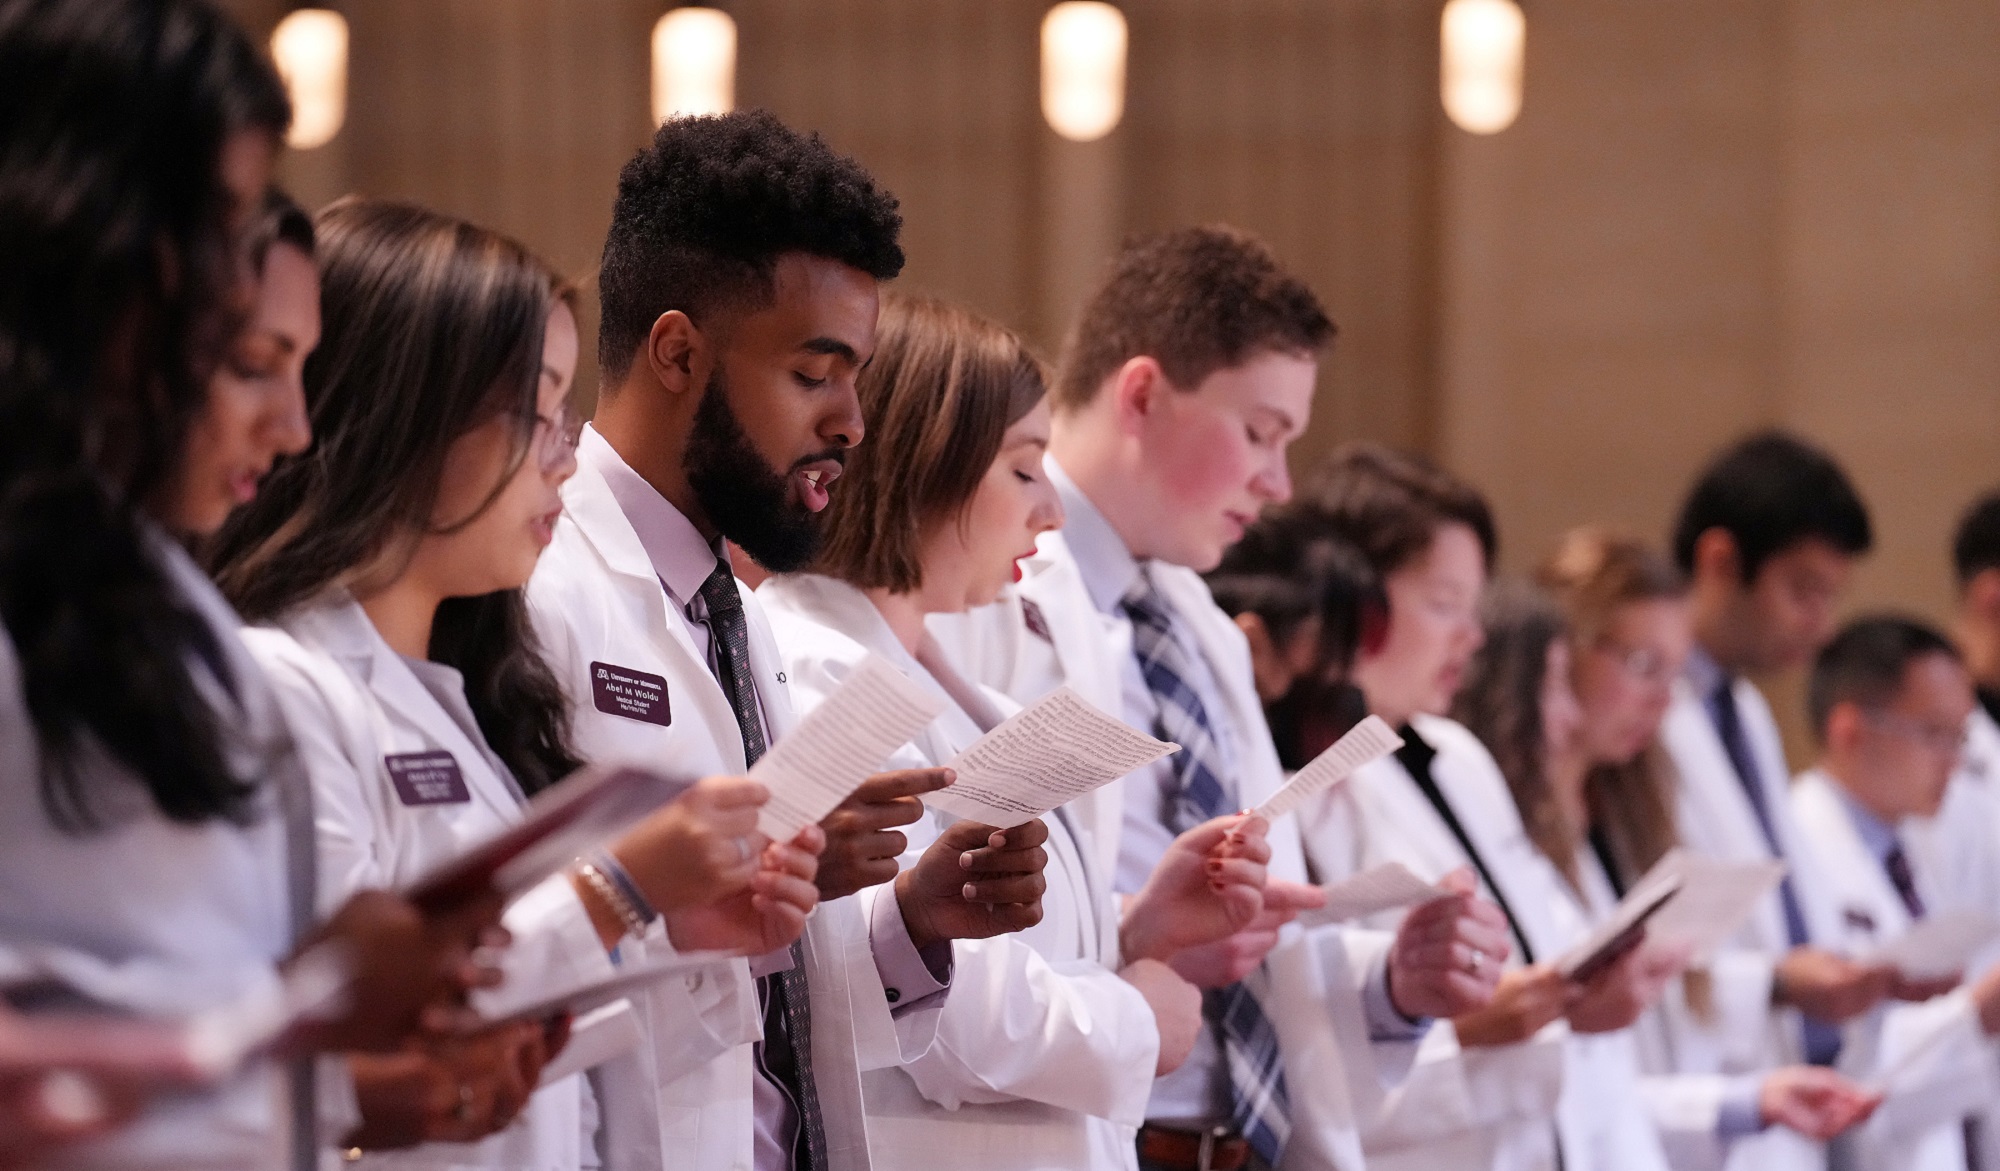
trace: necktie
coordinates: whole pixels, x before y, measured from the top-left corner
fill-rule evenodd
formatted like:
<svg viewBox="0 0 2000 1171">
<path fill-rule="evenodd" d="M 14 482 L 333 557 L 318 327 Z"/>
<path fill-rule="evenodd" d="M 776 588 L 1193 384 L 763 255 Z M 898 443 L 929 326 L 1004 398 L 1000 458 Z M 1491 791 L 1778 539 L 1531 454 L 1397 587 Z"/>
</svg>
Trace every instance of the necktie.
<svg viewBox="0 0 2000 1171">
<path fill-rule="evenodd" d="M 797 1114 L 798 1130 L 794 1143 L 793 1165 L 803 1171 L 825 1171 L 827 1160 L 823 1120 L 810 1064 L 811 1019 L 802 945 L 796 942 L 791 949 L 792 967 L 757 981 L 764 1021 L 764 1039 L 758 1059 L 765 1074 L 788 1096 Z M 707 610 L 707 622 L 714 645 L 715 675 L 730 703 L 742 740 L 746 765 L 753 765 L 767 749 L 749 660 L 747 624 L 738 587 L 728 564 L 720 562 L 697 591 Z"/>
<path fill-rule="evenodd" d="M 1505 916 L 1515 943 L 1520 950 L 1523 962 L 1530 965 L 1536 962 L 1535 952 L 1500 886 L 1489 871 L 1486 863 L 1436 782 L 1430 766 L 1437 754 L 1435 749 L 1406 724 L 1399 732 L 1405 743 L 1395 754 L 1468 857 Z"/>
<path fill-rule="evenodd" d="M 1178 788 L 1171 826 L 1177 833 L 1242 807 L 1225 777 L 1214 729 L 1202 700 L 1188 681 L 1192 676 L 1190 656 L 1176 637 L 1166 603 L 1143 572 L 1121 605 L 1132 622 L 1133 646 L 1145 682 L 1158 702 L 1160 735 L 1183 746 L 1171 759 Z M 1276 1166 L 1290 1131 L 1288 1096 L 1275 1029 L 1249 986 L 1242 983 L 1203 992 L 1204 1015 L 1222 1040 L 1230 1092 L 1231 1122 L 1267 1164 Z"/>
<path fill-rule="evenodd" d="M 1785 854 L 1778 842 L 1760 774 L 1744 730 L 1733 690 L 1733 680 L 1725 678 L 1709 700 L 1714 725 L 1737 778 L 1753 809 L 1771 855 L 1784 860 Z M 1841 1040 L 1839 1028 L 1809 1016 L 1802 1017 L 1806 1056 L 1815 1065 L 1831 1065 L 1838 1056 Z M 1781 881 L 1779 889 L 1788 942 L 1794 948 L 1811 942 L 1789 872 Z"/>
</svg>

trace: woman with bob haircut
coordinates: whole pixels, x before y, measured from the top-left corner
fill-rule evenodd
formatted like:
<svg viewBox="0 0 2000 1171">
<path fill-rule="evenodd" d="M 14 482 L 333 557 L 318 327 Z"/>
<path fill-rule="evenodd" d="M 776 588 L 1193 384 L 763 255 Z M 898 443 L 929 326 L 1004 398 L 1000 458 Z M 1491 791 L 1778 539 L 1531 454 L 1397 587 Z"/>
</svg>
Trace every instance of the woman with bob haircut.
<svg viewBox="0 0 2000 1171">
<path fill-rule="evenodd" d="M 574 771 L 565 701 L 538 648 L 521 594 L 559 514 L 581 421 L 568 402 L 579 346 L 568 286 L 544 263 L 509 238 L 416 206 L 346 199 L 319 217 L 326 335 L 304 371 L 315 446 L 274 469 L 267 492 L 228 523 L 212 550 L 218 581 L 248 619 L 267 624 L 248 633 L 254 651 L 276 682 L 314 784 L 323 901 L 359 886 L 403 884 L 518 820 L 523 801 Z M 723 899 L 784 903 L 799 927 L 815 901 L 817 830 L 763 852 L 738 847 L 753 835 L 763 787 L 740 777 L 702 780 L 613 845 L 517 898 L 504 918 L 515 942 L 505 961 L 506 988 L 476 1005 L 489 1018 L 614 977 L 612 950 L 664 918 L 669 938 L 688 949 L 727 946 L 703 915 Z M 564 1020 L 554 1017 L 418 1038 L 396 1054 L 352 1059 L 362 1123 L 344 1142 L 387 1166 L 578 1168 L 586 1143 L 583 1079 L 564 1076 L 535 1091 L 545 1063 L 563 1042 Z M 594 1014 L 584 1065 L 614 1055 L 604 1037 L 639 1038 L 629 1009 Z"/>
<path fill-rule="evenodd" d="M 290 956 L 330 938 L 348 955 L 349 1012 L 295 1033 L 286 1050 L 393 1046 L 429 1004 L 460 993 L 473 978 L 466 955 L 498 903 L 428 925 L 406 901 L 377 891 L 358 895 L 321 925 L 312 910 L 308 796 L 275 699 L 239 637 L 237 618 L 182 547 L 209 534 L 273 459 L 306 442 L 295 391 L 225 403 L 214 379 L 258 299 L 252 246 L 273 158 L 290 115 L 279 79 L 238 30 L 207 5 L 178 0 L 4 0 L 0 5 L 0 340 L 0 842 L 0 961 L 9 1006 L 36 1026 L 88 1029 L 80 1013 L 169 1024 L 275 995 Z M 122 1132 L 39 1153 L 40 1138 L 74 1137 L 117 1109 L 123 1096 L 69 1075 L 55 1112 L 46 1093 L 18 1097 L 19 1065 L 11 1066 L 2 1146 L 49 1166 L 248 1169 L 283 1165 L 310 1166 L 316 1109 L 311 1062 L 301 1062 L 287 1102 L 278 1064 L 261 1056 L 196 1085 L 154 1096 Z"/>
<path fill-rule="evenodd" d="M 1155 1078 L 1184 1061 L 1200 1025 L 1198 993 L 1165 963 L 1179 950 L 1227 936 L 1258 913 L 1267 850 L 1261 820 L 1222 817 L 1186 833 L 1122 917 L 1093 841 L 1067 808 L 1047 814 L 1049 860 L 1042 921 L 1019 934 L 956 944 L 957 964 L 934 1046 L 919 1061 L 864 1076 L 873 1160 L 884 1169 L 933 1167 L 944 1150 L 958 1168 L 1128 1168 L 1136 1165 L 1134 1141 Z M 801 707 L 819 703 L 871 654 L 887 660 L 950 705 L 895 761 L 897 767 L 941 766 L 1017 708 L 1004 696 L 968 682 L 925 630 L 926 615 L 951 615 L 994 600 L 1042 533 L 1060 525 L 1062 509 L 1041 464 L 1051 428 L 1043 368 L 1013 333 L 953 306 L 891 294 L 883 301 L 875 356 L 858 383 L 870 439 L 852 454 L 828 515 L 825 545 L 811 572 L 773 577 L 759 588 Z M 900 883 L 911 880 L 910 864 L 951 818 L 936 812 L 910 833 Z"/>
</svg>

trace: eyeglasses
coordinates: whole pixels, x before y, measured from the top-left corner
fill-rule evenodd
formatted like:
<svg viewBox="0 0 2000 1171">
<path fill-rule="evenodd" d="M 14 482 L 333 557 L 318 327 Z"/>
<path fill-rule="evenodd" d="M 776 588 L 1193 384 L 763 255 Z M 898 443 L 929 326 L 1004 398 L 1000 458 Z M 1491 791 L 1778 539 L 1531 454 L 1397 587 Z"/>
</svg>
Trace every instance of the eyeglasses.
<svg viewBox="0 0 2000 1171">
<path fill-rule="evenodd" d="M 549 472 L 557 471 L 567 460 L 573 459 L 586 419 L 565 400 L 557 409 L 553 417 L 537 413 L 531 416 L 533 421 L 532 443 L 535 456 L 542 470 Z"/>
<path fill-rule="evenodd" d="M 1964 725 L 1953 728 L 1942 727 L 1880 709 L 1871 709 L 1866 712 L 1868 722 L 1885 731 L 1916 743 L 1940 755 L 1956 756 L 1963 751 L 1967 738 L 1967 731 Z"/>
<path fill-rule="evenodd" d="M 1638 682 L 1662 686 L 1670 684 L 1675 673 L 1675 665 L 1657 651 L 1646 647 L 1629 647 L 1608 638 L 1602 638 L 1593 645 L 1593 649 L 1611 659 L 1629 676 Z"/>
</svg>

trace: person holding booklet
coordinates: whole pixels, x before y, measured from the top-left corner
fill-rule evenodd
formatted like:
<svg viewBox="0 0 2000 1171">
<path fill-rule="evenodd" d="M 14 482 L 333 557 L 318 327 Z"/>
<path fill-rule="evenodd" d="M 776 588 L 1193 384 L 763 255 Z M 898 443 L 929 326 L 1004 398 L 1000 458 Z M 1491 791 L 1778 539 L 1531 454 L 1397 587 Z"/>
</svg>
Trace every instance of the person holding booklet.
<svg viewBox="0 0 2000 1171">
<path fill-rule="evenodd" d="M 602 400 L 578 450 L 579 472 L 563 487 L 563 516 L 527 590 L 531 612 L 570 705 L 578 750 L 587 760 L 666 759 L 697 773 L 732 773 L 754 765 L 795 726 L 783 665 L 758 602 L 735 578 L 722 542 L 729 539 L 771 571 L 802 569 L 816 553 L 829 492 L 864 431 L 854 381 L 874 353 L 879 284 L 901 271 L 896 205 L 855 163 L 760 111 L 668 120 L 622 173 L 600 272 Z M 903 826 L 923 815 L 917 796 L 949 782 L 946 770 L 878 774 L 820 823 L 828 836 L 818 875 L 822 899 L 801 940 L 701 985 L 700 995 L 734 1008 L 736 1028 L 716 1032 L 701 1069 L 675 1079 L 668 1065 L 684 1057 L 667 1019 L 638 997 L 648 1044 L 596 1075 L 611 1165 L 844 1169 L 869 1166 L 860 1074 L 919 1057 L 930 1045 L 953 978 L 953 940 L 1007 933 L 1039 920 L 1045 832 L 1036 822 L 997 835 L 976 827 L 947 831 L 897 883 Z"/>
<path fill-rule="evenodd" d="M 946 1150 L 954 1168 L 1069 1169 L 1130 1167 L 1154 1078 L 1180 1066 L 1200 1026 L 1200 993 L 1165 963 L 1178 951 L 1226 937 L 1258 915 L 1267 849 L 1262 821 L 1233 815 L 1212 819 L 1180 836 L 1146 886 L 1121 909 L 1095 844 L 1072 808 L 1046 814 L 1050 860 L 1042 921 L 1020 933 L 961 946 L 953 990 L 932 1049 L 914 1063 L 869 1075 L 865 1082 L 875 1165 L 882 1169 L 932 1167 Z M 883 306 L 875 359 L 859 380 L 861 404 L 873 434 L 851 459 L 812 572 L 774 576 L 759 588 L 802 708 L 818 702 L 870 655 L 883 657 L 951 704 L 903 754 L 914 765 L 944 765 L 1018 709 L 1011 699 L 966 680 L 924 628 L 925 617 L 993 602 L 1041 534 L 1059 526 L 1063 512 L 1043 467 L 1050 421 L 1042 367 L 1015 335 L 954 306 L 891 296 Z M 938 810 L 935 825 L 912 833 L 907 865 L 953 817 Z"/>
<path fill-rule="evenodd" d="M 1139 239 L 1122 253 L 1074 326 L 1052 389 L 1052 439 L 1044 467 L 1067 517 L 1063 530 L 1043 534 L 1013 593 L 964 617 L 933 615 L 931 631 L 972 677 L 1028 703 L 1064 684 L 1133 727 L 1180 745 L 1182 750 L 1071 807 L 1121 893 L 1138 894 L 1188 829 L 1261 802 L 1284 783 L 1240 630 L 1216 605 L 1197 573 L 1212 568 L 1263 506 L 1289 496 L 1284 450 L 1306 427 L 1320 352 L 1333 330 L 1312 290 L 1283 270 L 1262 244 L 1235 229 L 1206 226 Z M 1431 1018 L 1484 1004 L 1495 970 L 1469 971 L 1471 953 L 1503 946 L 1488 907 L 1463 895 L 1435 900 L 1413 913 L 1400 937 L 1289 923 L 1324 897 L 1308 885 L 1292 818 L 1273 824 L 1263 911 L 1248 926 L 1216 943 L 1176 954 L 1171 965 L 1204 990 L 1204 1025 L 1188 1061 L 1155 1084 L 1136 1146 L 1142 1168 L 1355 1167 L 1362 1162 L 1347 1088 L 1398 1081 L 1400 1051 L 1372 1042 L 1421 1035 Z"/>
<path fill-rule="evenodd" d="M 183 548 L 215 531 L 272 462 L 308 440 L 295 369 L 274 339 L 309 342 L 297 311 L 312 291 L 308 244 L 279 245 L 265 189 L 289 112 L 280 81 L 244 36 L 205 4 L 114 0 L 12 0 L 0 5 L 0 122 L 10 129 L 0 161 L 0 242 L 0 548 L 0 957 L 6 1000 L 31 1039 L 77 1015 L 111 1016 L 156 1036 L 168 1082 L 200 1065 L 186 1026 L 206 1013 L 237 1023 L 338 952 L 348 1008 L 281 1037 L 284 1052 L 389 1048 L 484 975 L 468 954 L 498 916 L 498 900 L 478 897 L 427 920 L 408 900 L 380 891 L 355 893 L 322 922 L 314 910 L 309 790 L 268 683 L 240 640 L 238 619 Z M 29 1081 L 14 1054 L 6 1081 L 35 1091 L 0 1145 L 43 1166 L 252 1169 L 313 1166 L 319 1106 L 340 1107 L 336 1068 L 295 1061 L 289 1089 L 275 1055 L 255 1052 L 238 1068 L 207 1068 L 136 1103 L 122 1095 L 115 1063 L 72 1062 L 75 1050 L 52 1044 L 41 1055 L 53 1067 Z M 93 1100 L 136 1112 L 122 1129 L 88 1138 Z"/>
<path fill-rule="evenodd" d="M 1376 1103 L 1363 1134 L 1372 1168 L 1663 1168 L 1658 1139 L 1636 1102 L 1630 1066 L 1590 1035 L 1617 1033 L 1639 1016 L 1648 990 L 1635 955 L 1626 955 L 1589 979 L 1569 979 L 1561 962 L 1591 931 L 1555 868 L 1529 838 L 1495 759 L 1470 731 L 1445 716 L 1484 638 L 1477 614 L 1496 542 L 1491 515 L 1479 492 L 1424 460 L 1371 445 L 1352 445 L 1317 468 L 1300 504 L 1324 530 L 1360 549 L 1380 576 L 1388 601 L 1388 623 L 1379 645 L 1362 652 L 1354 673 L 1372 712 L 1398 728 L 1406 743 L 1393 757 L 1373 763 L 1301 816 L 1306 850 L 1321 874 L 1334 879 L 1398 861 L 1426 880 L 1467 867 L 1503 913 L 1504 941 L 1471 962 L 1500 976 L 1492 1003 L 1459 1014 L 1421 1040 L 1407 1085 Z M 1396 912 L 1377 920 L 1393 926 Z"/>
<path fill-rule="evenodd" d="M 1666 557 L 1634 539 L 1589 526 L 1565 535 L 1537 572 L 1537 581 L 1551 593 L 1567 629 L 1567 650 L 1548 652 L 1566 659 L 1577 717 L 1574 736 L 1547 735 L 1539 756 L 1529 750 L 1525 732 L 1499 732 L 1507 706 L 1498 676 L 1474 682 L 1460 701 L 1462 717 L 1500 759 L 1531 836 L 1599 915 L 1679 845 L 1673 809 L 1678 781 L 1659 741 L 1659 729 L 1691 642 L 1686 580 Z M 1737 1078 L 1657 1072 L 1641 1076 L 1641 1089 L 1672 1165 L 1682 1169 L 1720 1166 L 1737 1139 L 1777 1125 L 1822 1142 L 1865 1119 L 1879 1097 L 1834 1070 L 1797 1063 Z M 1714 977 L 1701 964 L 1664 988 L 1673 1011 L 1714 1014 Z M 1662 1007 L 1656 1006 L 1634 1026 L 1640 1054 L 1662 1051 Z M 1542 726 L 1551 729 L 1550 710 L 1564 707 L 1561 672 L 1553 672 L 1543 693 Z M 1516 662 L 1532 668 L 1533 654 L 1526 651 Z M 1546 780 L 1533 780 L 1533 758 Z"/>
<path fill-rule="evenodd" d="M 560 485 L 575 470 L 569 390 L 578 348 L 566 284 L 512 240 L 409 205 L 348 199 L 319 217 L 326 336 L 307 368 L 306 396 L 316 442 L 309 455 L 279 463 L 258 500 L 235 514 L 210 552 L 220 586 L 256 628 L 246 636 L 276 685 L 315 788 L 322 902 L 361 886 L 404 886 L 517 820 L 524 800 L 575 769 L 560 693 L 530 631 L 521 590 L 552 528 Z M 688 948 L 722 944 L 684 920 L 751 884 L 800 926 L 814 904 L 817 835 L 769 849 L 754 867 L 738 857 L 734 840 L 750 832 L 761 793 L 753 782 L 705 780 L 601 854 L 515 900 L 504 921 L 513 934 L 503 991 L 481 1003 L 488 1011 L 611 978 L 627 900 L 663 911 L 673 941 Z M 580 1167 L 584 1134 L 581 1078 L 571 1076 L 534 1093 L 541 1067 L 561 1041 L 560 1023 L 535 1020 L 419 1040 L 396 1055 L 353 1058 L 362 1123 L 341 1145 L 368 1151 L 422 1145 L 367 1161 L 409 1166 Z"/>
<path fill-rule="evenodd" d="M 1887 1097 L 1869 1123 L 1840 1140 L 1838 1156 L 1857 1171 L 1961 1171 L 1982 1166 L 1981 1124 L 2000 1094 L 2000 968 L 1966 972 L 1966 962 L 1991 946 L 1996 923 L 1990 902 L 1967 902 L 1923 866 L 1925 859 L 1906 845 L 1904 829 L 1912 819 L 1936 816 L 1951 781 L 1976 702 L 1973 683 L 1958 650 L 1941 633 L 1918 621 L 1888 616 L 1860 619 L 1841 630 L 1816 657 L 1809 686 L 1809 707 L 1821 750 L 1819 765 L 1798 778 L 1789 795 L 1804 847 L 1816 860 L 1840 928 L 1832 946 L 1857 961 L 1887 962 L 1898 970 L 1906 1003 L 1887 1001 L 1845 1025 L 1839 1067 L 1878 1086 Z M 1953 915 L 1970 921 L 1952 955 L 1906 955 L 1897 949 Z"/>
</svg>

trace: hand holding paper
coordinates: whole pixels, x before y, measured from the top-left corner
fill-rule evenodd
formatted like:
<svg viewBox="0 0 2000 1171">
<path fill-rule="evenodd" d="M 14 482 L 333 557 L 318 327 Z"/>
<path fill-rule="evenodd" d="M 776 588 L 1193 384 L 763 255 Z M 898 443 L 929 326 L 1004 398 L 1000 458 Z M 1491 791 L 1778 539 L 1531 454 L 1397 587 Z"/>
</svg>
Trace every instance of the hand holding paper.
<svg viewBox="0 0 2000 1171">
<path fill-rule="evenodd" d="M 1583 940 L 1558 959 L 1557 968 L 1566 979 L 1576 983 L 1586 983 L 1638 947 L 1645 937 L 1647 922 L 1673 899 L 1681 888 L 1683 880 L 1677 876 L 1668 876 L 1651 883 L 1642 883 L 1627 894 L 1614 911 Z"/>
<path fill-rule="evenodd" d="M 1404 741 L 1379 717 L 1370 715 L 1294 775 L 1288 782 L 1252 811 L 1271 821 L 1297 809 L 1313 797 L 1339 784 L 1361 767 L 1400 748 Z"/>
<path fill-rule="evenodd" d="M 1024 823 L 1176 750 L 1179 746 L 1154 739 L 1103 713 L 1065 685 L 987 732 L 947 765 L 957 774 L 952 786 L 927 798 L 930 805 L 959 817 L 1003 829 Z"/>
<path fill-rule="evenodd" d="M 786 840 L 827 815 L 890 757 L 944 710 L 946 702 L 917 685 L 880 657 L 871 655 L 791 732 L 776 742 L 751 770 L 751 778 L 765 783 L 771 795 L 759 818 L 759 830 L 774 841 Z"/>
</svg>

